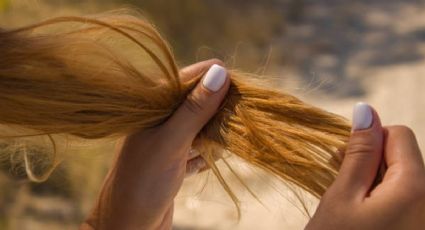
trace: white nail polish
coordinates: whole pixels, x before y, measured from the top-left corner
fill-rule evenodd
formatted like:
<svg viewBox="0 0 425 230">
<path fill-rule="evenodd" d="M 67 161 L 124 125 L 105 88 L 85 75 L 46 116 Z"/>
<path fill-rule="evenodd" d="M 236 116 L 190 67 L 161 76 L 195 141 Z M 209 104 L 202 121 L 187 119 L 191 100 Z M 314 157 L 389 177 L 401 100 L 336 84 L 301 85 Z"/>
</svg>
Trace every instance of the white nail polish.
<svg viewBox="0 0 425 230">
<path fill-rule="evenodd" d="M 226 80 L 227 76 L 227 72 L 225 68 L 216 64 L 213 64 L 205 75 L 202 82 L 203 86 L 210 90 L 214 92 L 217 92 L 224 84 Z"/>
<path fill-rule="evenodd" d="M 373 120 L 373 116 L 372 109 L 368 104 L 361 102 L 360 102 L 355 105 L 353 109 L 353 113 L 352 130 L 360 130 L 370 128 L 372 124 Z"/>
</svg>

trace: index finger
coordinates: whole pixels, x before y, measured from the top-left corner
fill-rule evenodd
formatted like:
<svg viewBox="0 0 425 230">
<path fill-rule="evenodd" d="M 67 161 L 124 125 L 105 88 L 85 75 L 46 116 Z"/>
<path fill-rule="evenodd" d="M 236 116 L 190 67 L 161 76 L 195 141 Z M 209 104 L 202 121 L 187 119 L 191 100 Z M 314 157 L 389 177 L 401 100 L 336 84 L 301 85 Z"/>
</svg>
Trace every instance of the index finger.
<svg viewBox="0 0 425 230">
<path fill-rule="evenodd" d="M 196 77 L 201 75 L 207 71 L 212 65 L 216 64 L 222 66 L 224 66 L 224 64 L 221 60 L 217 59 L 209 59 L 211 60 L 202 61 L 185 67 L 180 70 L 180 77 L 183 82 L 186 82 L 191 80 Z"/>
<path fill-rule="evenodd" d="M 409 128 L 405 126 L 391 126 L 386 128 L 385 148 L 384 155 L 388 168 L 395 166 L 402 168 L 404 170 L 424 170 L 424 164 L 421 152 L 418 145 L 414 132 Z"/>
</svg>

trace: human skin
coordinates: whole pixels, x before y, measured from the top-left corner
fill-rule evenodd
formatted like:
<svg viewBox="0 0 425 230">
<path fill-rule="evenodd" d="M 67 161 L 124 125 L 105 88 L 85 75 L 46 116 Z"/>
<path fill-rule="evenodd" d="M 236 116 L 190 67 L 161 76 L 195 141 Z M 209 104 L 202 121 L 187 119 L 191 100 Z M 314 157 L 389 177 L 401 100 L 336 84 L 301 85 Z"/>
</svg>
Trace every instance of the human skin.
<svg viewBox="0 0 425 230">
<path fill-rule="evenodd" d="M 79 229 L 172 229 L 173 201 L 179 190 L 185 177 L 199 171 L 205 167 L 205 161 L 191 151 L 191 147 L 197 135 L 202 128 L 216 112 L 230 85 L 230 81 L 226 75 L 224 83 L 213 81 L 211 77 L 206 81 L 215 92 L 205 87 L 205 76 L 189 95 L 186 100 L 165 123 L 157 127 L 132 134 L 125 138 L 121 149 L 118 153 L 102 187 L 96 206 L 86 221 Z M 195 64 L 181 70 L 182 80 L 187 80 L 204 72 L 214 65 L 224 65 L 221 61 L 213 59 Z"/>
<path fill-rule="evenodd" d="M 350 139 L 339 174 L 334 182 L 324 195 L 315 214 L 306 227 L 307 230 L 359 229 L 363 230 L 390 229 L 424 229 L 425 221 L 425 171 L 422 156 L 413 131 L 405 126 L 392 126 L 382 127 L 377 112 L 371 109 L 373 117 L 373 122 L 369 128 L 358 130 L 354 130 Z M 381 182 L 375 186 L 373 185 L 382 161 L 386 163 L 386 170 Z"/>
<path fill-rule="evenodd" d="M 306 227 L 307 230 L 328 229 L 421 229 L 425 223 L 425 170 L 421 154 L 413 132 L 409 128 L 402 126 L 394 126 L 382 127 L 377 113 L 370 106 L 362 107 L 367 109 L 353 117 L 353 131 L 346 150 L 339 174 L 334 182 L 321 199 L 318 209 Z M 106 178 L 94 210 L 80 228 L 84 230 L 93 229 L 172 229 L 173 201 L 186 175 L 195 173 L 204 168 L 205 164 L 201 157 L 191 154 L 190 149 L 197 134 L 217 110 L 229 87 L 230 81 L 227 77 L 224 84 L 216 93 L 207 89 L 200 83 L 188 97 L 187 101 L 161 126 L 129 135 L 124 141 Z M 181 70 L 183 78 L 189 78 L 207 70 L 214 64 L 224 65 L 219 60 L 208 60 Z M 374 187 L 374 181 L 382 161 L 386 163 L 386 170 L 382 182 Z M 370 124 L 365 124 L 367 114 L 370 118 Z M 362 125 L 358 126 L 354 123 L 360 120 Z"/>
</svg>

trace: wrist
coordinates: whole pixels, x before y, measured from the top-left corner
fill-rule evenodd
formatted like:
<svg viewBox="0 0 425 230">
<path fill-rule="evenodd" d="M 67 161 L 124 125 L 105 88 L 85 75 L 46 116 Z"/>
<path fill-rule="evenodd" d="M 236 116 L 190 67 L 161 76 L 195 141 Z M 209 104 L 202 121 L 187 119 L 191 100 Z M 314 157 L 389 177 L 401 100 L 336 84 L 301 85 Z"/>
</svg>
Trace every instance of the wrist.
<svg viewBox="0 0 425 230">
<path fill-rule="evenodd" d="M 80 230 L 84 230 L 125 229 L 133 229 L 156 230 L 169 230 L 172 228 L 173 206 L 172 204 L 163 214 L 154 216 L 148 215 L 125 215 L 122 213 L 109 213 L 112 215 L 108 215 L 97 207 L 84 222 L 80 225 Z"/>
</svg>

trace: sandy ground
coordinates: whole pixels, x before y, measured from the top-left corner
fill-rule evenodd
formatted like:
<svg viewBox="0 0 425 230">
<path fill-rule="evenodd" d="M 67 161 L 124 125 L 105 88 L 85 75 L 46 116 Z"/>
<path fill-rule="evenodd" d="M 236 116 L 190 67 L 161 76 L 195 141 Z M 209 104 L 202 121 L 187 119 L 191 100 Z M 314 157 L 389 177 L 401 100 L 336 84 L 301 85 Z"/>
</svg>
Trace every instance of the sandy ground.
<svg viewBox="0 0 425 230">
<path fill-rule="evenodd" d="M 349 1 L 313 0 L 304 2 L 303 18 L 295 18 L 282 41 L 287 50 L 291 64 L 281 69 L 282 89 L 293 93 L 308 102 L 333 112 L 350 117 L 353 104 L 359 101 L 366 101 L 375 107 L 380 114 L 384 125 L 402 124 L 410 126 L 416 133 L 421 147 L 425 149 L 425 22 L 425 1 L 401 0 Z M 264 205 L 260 204 L 241 188 L 236 190 L 241 200 L 242 219 L 237 223 L 236 209 L 212 175 L 203 174 L 186 180 L 185 185 L 176 200 L 174 229 L 180 230 L 235 229 L 247 230 L 266 229 L 302 229 L 309 218 L 300 210 L 301 205 L 294 195 L 286 188 L 274 180 L 236 161 L 234 165 L 260 198 Z M 32 216 L 32 218 L 20 219 L 17 213 L 15 220 L 15 229 L 72 229 L 77 226 L 71 220 L 41 222 L 42 216 Z M 61 216 L 72 216 L 71 204 L 63 199 L 49 198 L 31 198 L 33 209 L 43 210 L 37 213 L 55 213 Z M 2 25 L 29 23 L 28 19 L 20 21 L 20 17 L 8 16 L 2 18 Z M 317 202 L 306 195 L 302 198 L 312 212 Z M 65 9 L 66 13 L 75 13 L 74 9 Z M 53 11 L 43 6 L 39 10 Z"/>
</svg>

